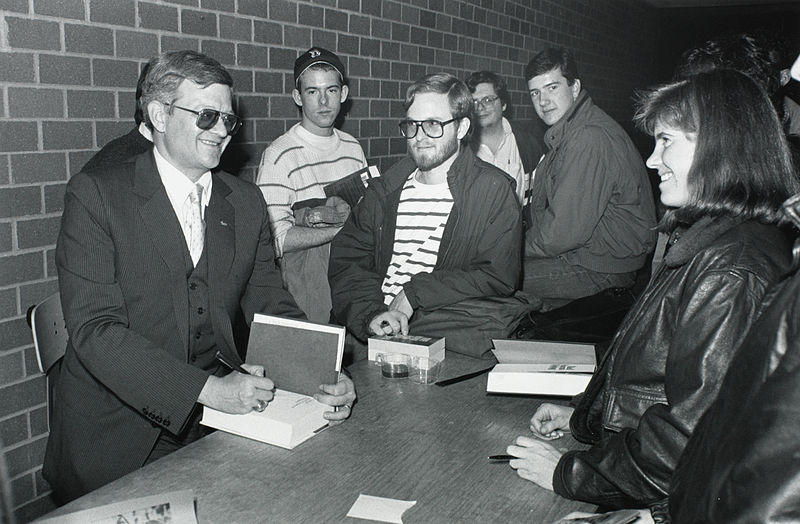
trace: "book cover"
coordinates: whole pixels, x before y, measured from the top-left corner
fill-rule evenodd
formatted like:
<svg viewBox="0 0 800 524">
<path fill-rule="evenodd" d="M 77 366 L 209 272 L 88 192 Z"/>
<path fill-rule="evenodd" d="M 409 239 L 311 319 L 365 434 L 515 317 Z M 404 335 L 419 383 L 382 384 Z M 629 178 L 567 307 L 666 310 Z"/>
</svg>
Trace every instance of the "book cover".
<svg viewBox="0 0 800 524">
<path fill-rule="evenodd" d="M 489 374 L 486 392 L 566 396 L 570 396 L 583 392 L 596 368 L 595 350 L 593 344 L 527 340 L 493 340 L 495 348 L 493 352 L 499 362 Z"/>
<path fill-rule="evenodd" d="M 332 410 L 330 406 L 320 403 L 308 396 L 277 389 L 274 397 L 263 412 L 253 411 L 243 415 L 225 413 L 204 406 L 201 423 L 233 434 L 286 448 L 291 449 L 318 433 L 321 428 L 327 426 L 328 422 L 323 416 L 324 412 Z"/>
<path fill-rule="evenodd" d="M 368 338 L 368 359 L 373 361 L 377 359 L 377 354 L 382 353 L 403 353 L 412 356 L 426 357 L 444 360 L 445 356 L 445 347 L 446 341 L 444 337 L 431 337 L 420 335 L 410 335 L 395 334 Z"/>
<path fill-rule="evenodd" d="M 319 385 L 337 383 L 343 355 L 345 335 L 345 327 L 317 323 L 268 315 L 256 314 L 252 322 L 246 360 L 250 364 L 262 365 L 265 369 L 265 375 L 274 382 L 276 388 L 300 394 L 312 396 L 319 391 Z"/>
<path fill-rule="evenodd" d="M 311 208 L 325 205 L 327 201 L 327 198 L 311 198 L 304 200 L 295 202 L 291 207 L 292 211 L 296 211 L 300 209 L 307 208 Z"/>
<path fill-rule="evenodd" d="M 327 197 L 336 196 L 340 197 L 349 204 L 351 208 L 355 207 L 363 196 L 369 179 L 379 177 L 380 174 L 376 166 L 372 165 L 361 169 L 325 186 L 324 190 Z"/>
</svg>

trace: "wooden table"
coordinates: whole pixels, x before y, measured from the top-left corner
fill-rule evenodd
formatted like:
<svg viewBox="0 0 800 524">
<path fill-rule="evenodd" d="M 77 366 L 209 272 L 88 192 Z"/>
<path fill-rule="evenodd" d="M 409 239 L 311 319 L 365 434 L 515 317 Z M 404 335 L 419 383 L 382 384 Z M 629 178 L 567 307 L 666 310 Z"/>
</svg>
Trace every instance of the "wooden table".
<svg viewBox="0 0 800 524">
<path fill-rule="evenodd" d="M 182 489 L 192 489 L 197 499 L 197 514 L 199 523 L 268 522 L 289 523 L 360 522 L 345 516 L 360 494 L 418 502 L 402 516 L 405 524 L 449 522 L 549 523 L 574 510 L 592 510 L 593 506 L 566 500 L 521 478 L 505 463 L 489 463 L 487 455 L 503 452 L 516 436 L 528 434 L 528 420 L 542 398 L 486 395 L 486 374 L 444 387 L 383 378 L 378 367 L 365 360 L 350 367 L 360 397 L 348 421 L 326 430 L 290 451 L 221 432 L 214 434 L 95 491 L 53 512 L 49 517 L 116 501 Z M 486 363 L 448 353 L 443 373 L 451 377 L 486 365 Z M 580 447 L 569 435 L 556 444 L 566 448 Z"/>
</svg>

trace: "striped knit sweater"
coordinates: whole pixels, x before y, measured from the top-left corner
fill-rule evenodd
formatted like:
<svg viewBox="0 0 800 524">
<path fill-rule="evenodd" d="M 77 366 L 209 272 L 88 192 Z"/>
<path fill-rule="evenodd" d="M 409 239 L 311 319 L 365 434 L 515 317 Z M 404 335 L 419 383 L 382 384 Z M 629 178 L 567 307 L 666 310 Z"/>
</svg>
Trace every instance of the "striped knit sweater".
<svg viewBox="0 0 800 524">
<path fill-rule="evenodd" d="M 298 123 L 287 132 L 275 140 L 263 153 L 257 177 L 257 184 L 261 190 L 266 202 L 273 230 L 277 254 L 281 257 L 283 244 L 286 233 L 295 223 L 291 206 L 296 202 L 314 198 L 325 198 L 324 186 L 366 166 L 366 158 L 358 141 L 347 133 L 335 129 L 331 137 L 320 137 L 309 132 Z"/>
</svg>

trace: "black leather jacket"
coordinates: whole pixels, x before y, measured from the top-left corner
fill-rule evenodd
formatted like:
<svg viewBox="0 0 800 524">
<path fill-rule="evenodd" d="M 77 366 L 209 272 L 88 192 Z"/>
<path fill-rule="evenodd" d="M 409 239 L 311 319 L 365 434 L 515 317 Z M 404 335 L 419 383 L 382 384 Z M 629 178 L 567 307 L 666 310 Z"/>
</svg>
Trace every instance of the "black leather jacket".
<svg viewBox="0 0 800 524">
<path fill-rule="evenodd" d="M 790 267 L 790 242 L 779 229 L 752 221 L 744 222 L 728 218 L 704 218 L 686 230 L 673 233 L 670 250 L 646 289 L 625 319 L 597 373 L 578 402 L 570 423 L 574 438 L 594 445 L 586 451 L 571 451 L 561 457 L 553 477 L 554 491 L 560 495 L 609 507 L 643 507 L 664 498 L 678 459 L 699 418 L 715 398 L 723 376 L 736 350 L 754 319 L 768 287 L 776 282 Z"/>
<path fill-rule="evenodd" d="M 800 382 L 800 273 L 794 273 L 771 291 L 767 306 L 751 330 L 737 354 L 723 383 L 716 401 L 700 421 L 679 462 L 670 489 L 670 513 L 674 522 L 691 523 L 800 522 Z M 796 216 L 800 216 L 800 200 L 794 202 Z"/>
</svg>

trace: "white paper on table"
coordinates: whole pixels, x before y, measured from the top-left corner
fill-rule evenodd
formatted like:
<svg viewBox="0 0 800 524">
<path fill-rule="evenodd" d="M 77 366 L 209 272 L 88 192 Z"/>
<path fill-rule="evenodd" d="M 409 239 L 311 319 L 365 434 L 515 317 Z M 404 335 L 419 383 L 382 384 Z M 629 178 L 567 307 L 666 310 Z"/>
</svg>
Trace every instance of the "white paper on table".
<svg viewBox="0 0 800 524">
<path fill-rule="evenodd" d="M 402 514 L 408 509 L 416 504 L 416 501 L 406 501 L 360 494 L 358 498 L 348 512 L 346 516 L 351 517 L 397 524 L 402 524 Z"/>
<path fill-rule="evenodd" d="M 181 490 L 127 500 L 86 509 L 68 514 L 36 521 L 39 524 L 115 524 L 119 522 L 169 522 L 173 524 L 197 524 L 194 502 L 195 497 L 192 490 Z"/>
</svg>

